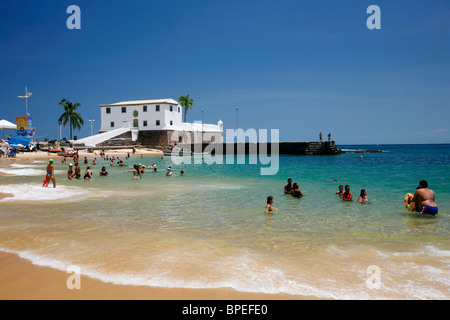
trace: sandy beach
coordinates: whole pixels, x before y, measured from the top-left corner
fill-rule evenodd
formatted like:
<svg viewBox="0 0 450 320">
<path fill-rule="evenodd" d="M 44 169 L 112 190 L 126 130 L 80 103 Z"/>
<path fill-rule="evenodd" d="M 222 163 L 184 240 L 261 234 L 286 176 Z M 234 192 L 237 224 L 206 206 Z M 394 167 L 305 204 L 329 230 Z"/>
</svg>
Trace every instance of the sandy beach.
<svg viewBox="0 0 450 320">
<path fill-rule="evenodd" d="M 125 300 L 129 299 L 138 300 L 262 300 L 278 300 L 315 299 L 315 297 L 300 296 L 284 294 L 269 294 L 240 292 L 230 288 L 216 289 L 195 289 L 173 288 L 163 288 L 144 286 L 120 285 L 104 282 L 80 274 L 81 289 L 68 289 L 66 283 L 71 274 L 48 267 L 38 266 L 14 253 L 0 252 L 0 299 L 5 300 L 87 300 Z M 17 154 L 17 158 L 0 158 L 2 162 L 14 162 L 27 163 L 31 161 L 54 159 L 60 163 L 62 157 L 42 151 Z M 157 156 L 164 155 L 160 150 L 140 148 L 132 156 L 132 149 L 125 149 L 105 150 L 106 155 L 124 157 L 129 153 L 132 157 L 149 156 Z M 86 157 L 90 160 L 100 155 L 79 150 L 80 159 Z M 5 193 L 0 193 L 0 200 L 13 195 Z"/>
<path fill-rule="evenodd" d="M 127 300 L 233 300 L 310 300 L 316 297 L 311 297 L 282 294 L 273 295 L 269 294 L 239 292 L 230 288 L 216 289 L 194 289 L 172 288 L 156 288 L 145 286 L 132 286 L 118 285 L 107 283 L 81 275 L 80 279 L 81 289 L 67 289 L 67 280 L 72 274 L 50 268 L 33 265 L 30 261 L 21 258 L 16 254 L 0 252 L 0 299 L 5 300 Z"/>
</svg>

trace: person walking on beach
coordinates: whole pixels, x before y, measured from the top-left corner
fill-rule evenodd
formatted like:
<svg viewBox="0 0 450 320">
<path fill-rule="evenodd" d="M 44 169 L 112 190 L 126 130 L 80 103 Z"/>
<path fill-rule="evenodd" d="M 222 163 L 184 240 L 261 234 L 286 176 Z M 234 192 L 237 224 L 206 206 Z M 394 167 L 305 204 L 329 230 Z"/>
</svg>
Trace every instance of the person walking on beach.
<svg viewBox="0 0 450 320">
<path fill-rule="evenodd" d="M 353 194 L 352 193 L 350 190 L 350 186 L 348 185 L 345 186 L 345 190 L 344 192 L 341 196 L 341 199 L 345 201 L 352 201 Z"/>
<path fill-rule="evenodd" d="M 287 182 L 288 182 L 284 187 L 284 193 L 289 194 L 291 193 L 292 187 L 292 179 L 290 178 L 288 178 Z"/>
<path fill-rule="evenodd" d="M 267 203 L 265 211 L 267 213 L 273 213 L 273 210 L 277 210 L 277 208 L 274 208 L 272 205 L 274 201 L 273 198 L 273 196 L 268 196 L 267 201 Z"/>
<path fill-rule="evenodd" d="M 53 164 L 54 160 L 52 159 L 50 159 L 47 167 L 46 180 L 45 187 L 48 187 L 50 180 L 52 181 L 54 189 L 56 187 L 56 183 L 54 175 L 54 168 Z"/>
<path fill-rule="evenodd" d="M 428 182 L 425 180 L 421 180 L 412 200 L 416 205 L 415 207 L 417 212 L 419 212 L 424 215 L 427 214 L 432 215 L 436 215 L 438 212 L 438 208 L 435 202 L 435 192 L 428 188 Z"/>
</svg>

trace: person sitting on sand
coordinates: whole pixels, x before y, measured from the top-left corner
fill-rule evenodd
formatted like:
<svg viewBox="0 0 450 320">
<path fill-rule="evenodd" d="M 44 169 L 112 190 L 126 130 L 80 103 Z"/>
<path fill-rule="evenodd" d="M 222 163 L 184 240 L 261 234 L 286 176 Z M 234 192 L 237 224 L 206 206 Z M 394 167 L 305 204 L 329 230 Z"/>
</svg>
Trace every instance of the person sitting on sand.
<svg viewBox="0 0 450 320">
<path fill-rule="evenodd" d="M 338 189 L 339 187 L 339 190 L 335 193 L 338 194 L 340 196 L 344 193 L 344 189 L 343 185 L 339 185 Z"/>
<path fill-rule="evenodd" d="M 50 180 L 52 181 L 54 189 L 56 187 L 56 183 L 54 175 L 54 168 L 53 164 L 54 160 L 52 159 L 50 159 L 47 167 L 46 178 L 46 182 L 44 186 L 47 187 L 49 186 Z"/>
<path fill-rule="evenodd" d="M 425 215 L 425 214 L 436 215 L 438 212 L 438 208 L 435 202 L 435 192 L 428 188 L 428 182 L 425 180 L 421 180 L 412 200 L 416 204 L 415 209 L 418 212 Z"/>
<path fill-rule="evenodd" d="M 273 210 L 277 210 L 277 208 L 274 208 L 272 205 L 274 201 L 273 198 L 273 196 L 268 196 L 267 198 L 267 202 L 265 212 L 268 213 L 273 213 Z"/>
<path fill-rule="evenodd" d="M 341 199 L 345 201 L 352 201 L 353 194 L 352 193 L 351 191 L 350 193 L 350 187 L 351 186 L 347 185 L 345 186 L 345 190 L 341 196 Z"/>
<path fill-rule="evenodd" d="M 107 171 L 105 166 L 104 165 L 100 171 L 99 176 L 109 176 L 109 172 Z"/>
<path fill-rule="evenodd" d="M 92 176 L 91 167 L 91 165 L 88 165 L 85 172 L 84 179 L 85 180 L 94 180 Z"/>
<path fill-rule="evenodd" d="M 358 202 L 365 202 L 369 201 L 368 196 L 367 198 L 367 193 L 366 189 L 361 189 L 360 195 L 358 199 Z"/>
<path fill-rule="evenodd" d="M 289 177 L 287 181 L 288 183 L 288 184 L 284 186 L 284 193 L 289 194 L 291 193 L 292 187 L 292 179 L 290 178 Z"/>
<path fill-rule="evenodd" d="M 73 168 L 73 164 L 69 164 L 69 168 L 67 174 L 69 180 L 73 180 L 72 179 L 74 176 Z"/>
<path fill-rule="evenodd" d="M 293 196 L 297 198 L 303 197 L 303 195 L 300 189 L 299 190 L 299 186 L 298 183 L 294 183 L 292 187 L 291 194 Z"/>
</svg>

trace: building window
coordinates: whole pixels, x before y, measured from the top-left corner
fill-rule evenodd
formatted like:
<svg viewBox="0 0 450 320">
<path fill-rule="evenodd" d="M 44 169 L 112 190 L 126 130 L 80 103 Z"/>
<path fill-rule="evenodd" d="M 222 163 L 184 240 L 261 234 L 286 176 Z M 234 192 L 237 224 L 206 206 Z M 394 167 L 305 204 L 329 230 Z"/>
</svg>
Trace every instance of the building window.
<svg viewBox="0 0 450 320">
<path fill-rule="evenodd" d="M 115 127 L 115 123 L 113 122 L 110 123 L 111 128 Z"/>
<path fill-rule="evenodd" d="M 180 109 L 182 108 L 178 107 L 178 113 L 180 113 Z"/>
<path fill-rule="evenodd" d="M 143 106 L 143 112 L 147 112 L 147 106 Z"/>
<path fill-rule="evenodd" d="M 110 114 L 111 113 L 111 109 L 112 108 L 108 107 L 106 109 L 106 114 Z"/>
<path fill-rule="evenodd" d="M 160 126 L 160 120 L 156 120 L 156 126 Z"/>
<path fill-rule="evenodd" d="M 159 112 L 160 110 L 160 106 L 158 105 L 157 104 L 155 108 L 156 112 Z"/>
<path fill-rule="evenodd" d="M 122 113 L 126 113 L 126 107 L 122 107 L 121 110 Z"/>
<path fill-rule="evenodd" d="M 147 122 L 145 119 L 143 122 L 143 126 L 146 127 L 147 127 Z"/>
<path fill-rule="evenodd" d="M 173 121 L 170 121 L 170 125 L 173 125 Z"/>
<path fill-rule="evenodd" d="M 174 111 L 173 110 L 173 106 L 170 106 L 170 112 Z"/>
</svg>

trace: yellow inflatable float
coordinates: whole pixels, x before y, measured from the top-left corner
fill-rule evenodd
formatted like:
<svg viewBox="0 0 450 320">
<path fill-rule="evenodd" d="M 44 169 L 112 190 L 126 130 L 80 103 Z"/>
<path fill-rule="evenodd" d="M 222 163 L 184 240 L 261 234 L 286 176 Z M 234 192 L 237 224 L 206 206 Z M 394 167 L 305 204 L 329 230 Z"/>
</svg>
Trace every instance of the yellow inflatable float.
<svg viewBox="0 0 450 320">
<path fill-rule="evenodd" d="M 404 198 L 405 208 L 409 211 L 413 211 L 415 207 L 415 203 L 411 201 L 414 197 L 414 194 L 410 193 L 407 193 Z"/>
</svg>

